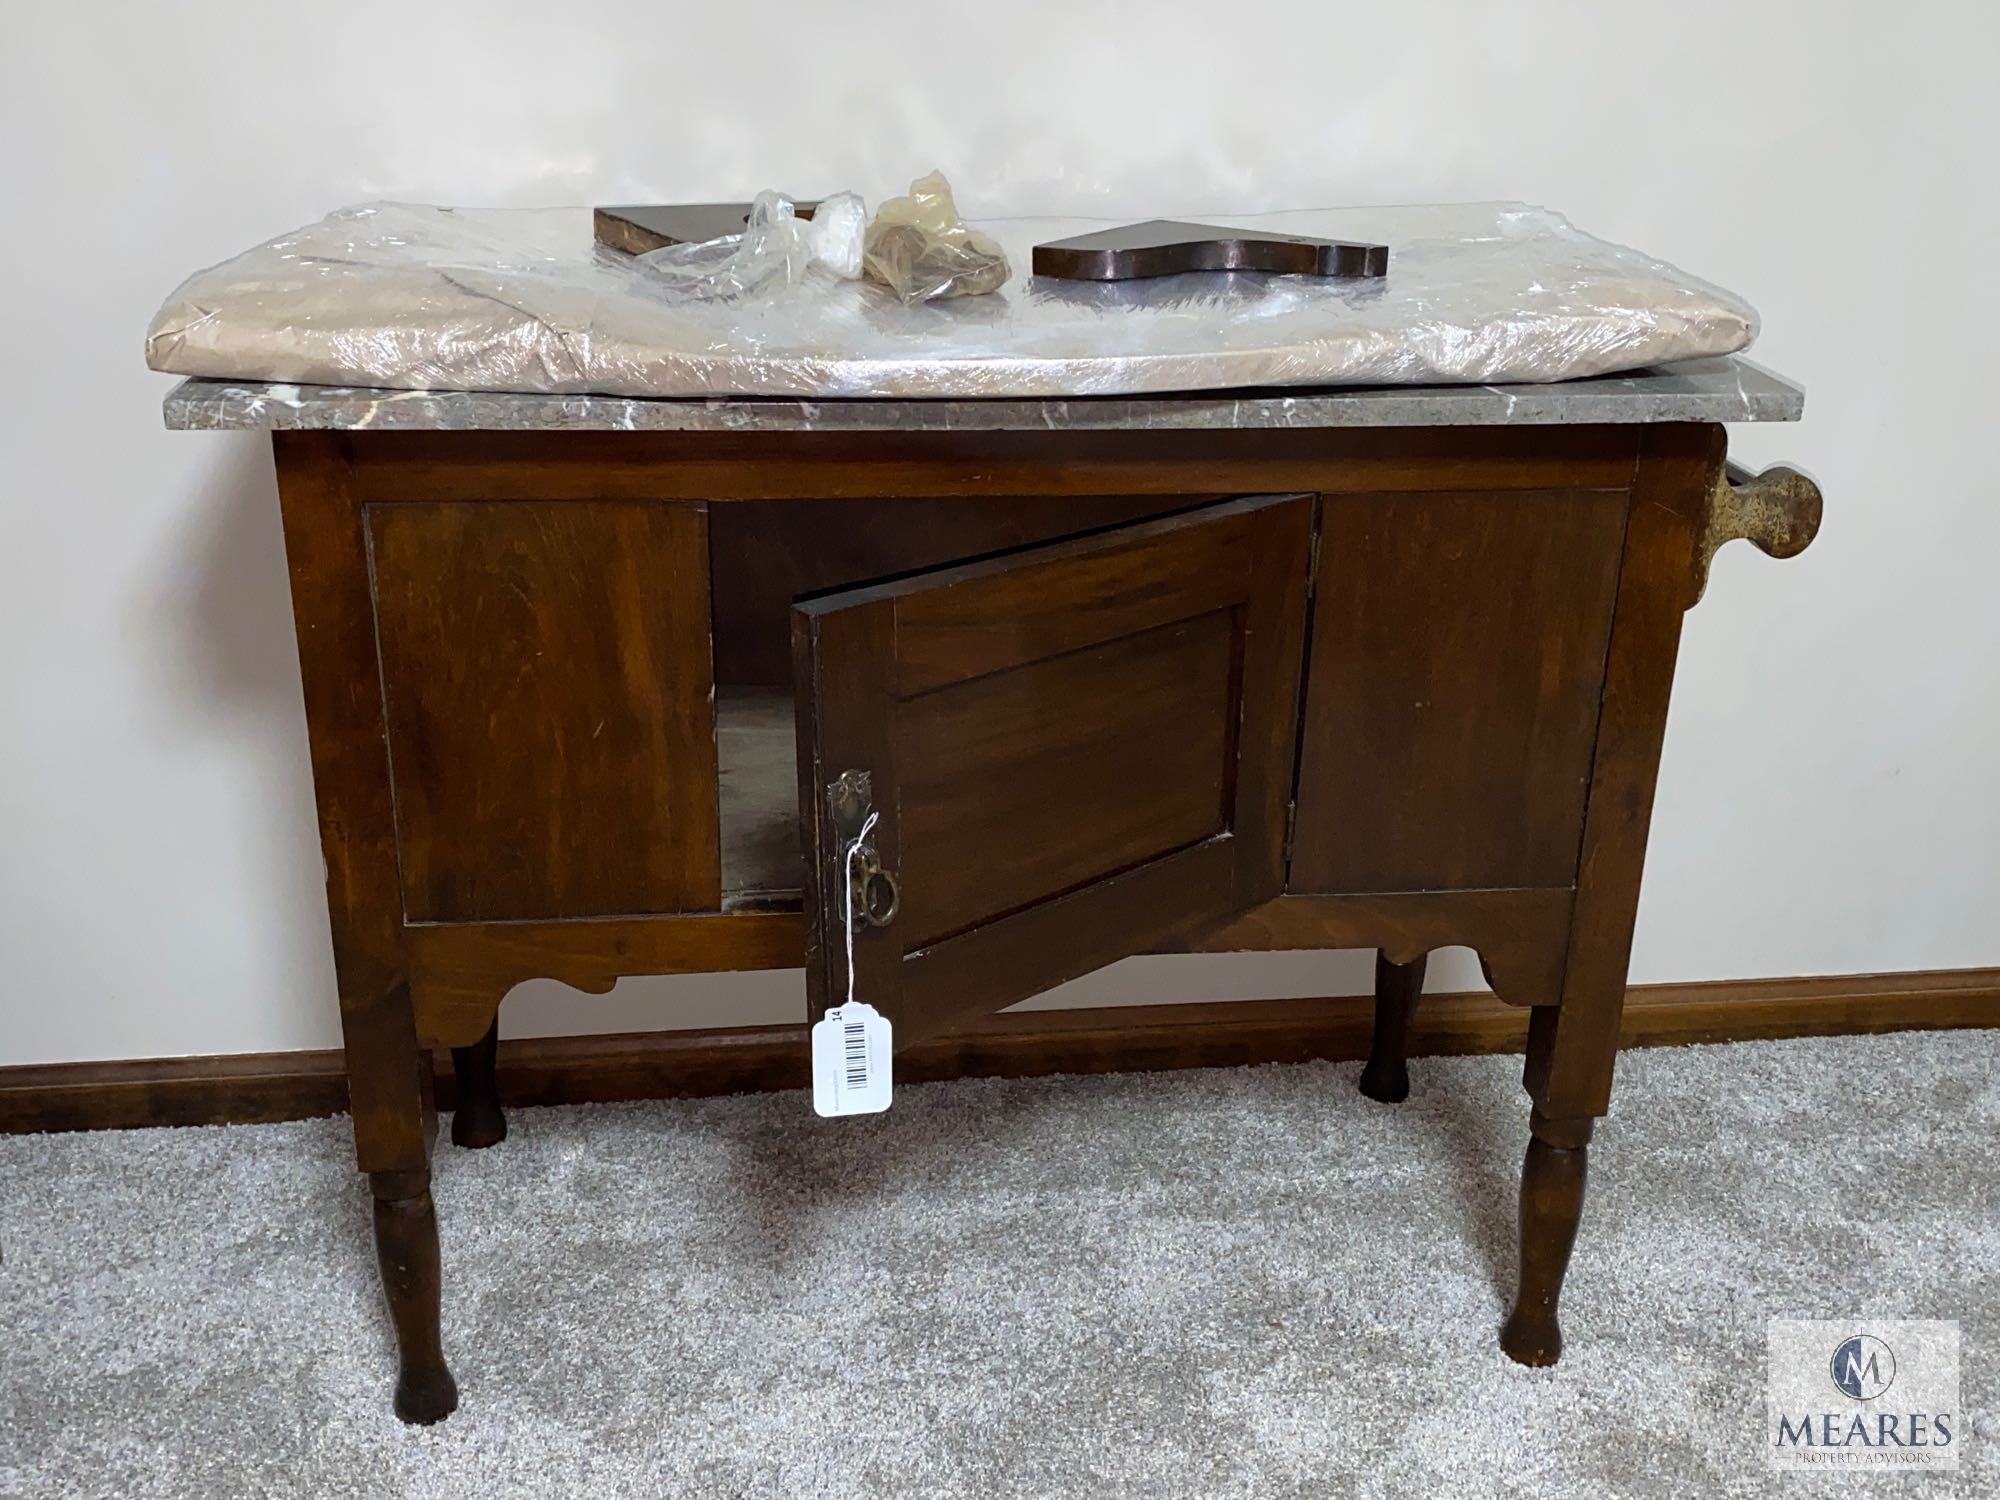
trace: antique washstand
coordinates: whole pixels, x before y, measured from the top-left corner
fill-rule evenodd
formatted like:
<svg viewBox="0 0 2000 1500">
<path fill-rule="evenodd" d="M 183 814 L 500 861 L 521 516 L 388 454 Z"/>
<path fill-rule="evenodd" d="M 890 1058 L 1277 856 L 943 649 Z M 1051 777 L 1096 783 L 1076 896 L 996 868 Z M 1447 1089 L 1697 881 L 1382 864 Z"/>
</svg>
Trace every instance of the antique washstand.
<svg viewBox="0 0 2000 1500">
<path fill-rule="evenodd" d="M 430 1048 L 451 1047 L 460 1090 L 453 1139 L 486 1147 L 505 1133 L 493 1086 L 497 1012 L 510 987 L 537 976 L 600 992 L 627 975 L 803 967 L 814 1015 L 845 994 L 849 845 L 870 812 L 850 977 L 908 1045 L 1134 953 L 1374 947 L 1377 1037 L 1361 1087 L 1385 1102 L 1405 1095 L 1403 1039 L 1429 950 L 1469 945 L 1502 1001 L 1531 1008 L 1518 1296 L 1499 1341 L 1520 1362 L 1558 1358 L 1557 1300 L 1583 1202 L 1587 1141 L 1608 1105 L 1647 832 L 1683 614 L 1701 595 L 1714 551 L 1735 536 L 1787 557 L 1811 541 L 1821 513 L 1817 489 L 1794 471 L 1732 472 L 1722 423 L 1797 419 L 1799 389 L 1745 360 L 1723 357 L 1569 383 L 985 400 L 631 399 L 601 395 L 375 390 L 193 378 L 166 399 L 170 427 L 271 430 L 294 602 L 359 1162 L 373 1186 L 378 1254 L 401 1349 L 398 1414 L 436 1421 L 457 1402 L 441 1339 Z"/>
</svg>

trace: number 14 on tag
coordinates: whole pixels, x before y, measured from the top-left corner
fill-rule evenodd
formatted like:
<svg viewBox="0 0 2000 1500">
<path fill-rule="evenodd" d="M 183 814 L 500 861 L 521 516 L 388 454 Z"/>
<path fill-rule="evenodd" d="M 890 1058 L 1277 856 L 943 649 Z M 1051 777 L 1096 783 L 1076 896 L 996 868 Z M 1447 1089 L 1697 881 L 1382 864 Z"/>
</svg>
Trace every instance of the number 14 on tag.
<svg viewBox="0 0 2000 1500">
<path fill-rule="evenodd" d="M 882 1112 L 890 1106 L 892 1083 L 892 1023 L 867 1003 L 851 1001 L 827 1010 L 811 1032 L 813 1107 L 818 1115 L 826 1117 Z"/>
</svg>

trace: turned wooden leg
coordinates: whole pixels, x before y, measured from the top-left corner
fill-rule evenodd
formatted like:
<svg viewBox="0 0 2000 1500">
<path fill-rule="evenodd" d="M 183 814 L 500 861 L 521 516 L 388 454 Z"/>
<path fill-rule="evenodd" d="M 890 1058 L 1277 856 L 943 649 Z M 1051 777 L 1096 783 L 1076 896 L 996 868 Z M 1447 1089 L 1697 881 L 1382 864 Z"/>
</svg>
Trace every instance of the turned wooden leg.
<svg viewBox="0 0 2000 1500">
<path fill-rule="evenodd" d="M 369 1174 L 374 1200 L 374 1227 L 380 1269 L 399 1346 L 400 1366 L 394 1401 L 395 1412 L 405 1423 L 428 1424 L 441 1420 L 455 1410 L 459 1396 L 442 1350 L 440 1314 L 440 1261 L 437 1225 L 427 1172 L 383 1171 Z"/>
<path fill-rule="evenodd" d="M 468 1047 L 453 1047 L 452 1054 L 457 1095 L 451 1130 L 452 1142 L 464 1148 L 485 1148 L 504 1140 L 507 1132 L 506 1120 L 498 1102 L 496 1072 L 498 1016 L 480 1041 Z"/>
<path fill-rule="evenodd" d="M 1408 963 L 1395 963 L 1378 949 L 1375 978 L 1375 1017 L 1370 1056 L 1360 1077 L 1359 1090 L 1369 1098 L 1386 1103 L 1402 1102 L 1409 1094 L 1409 1084 L 1406 1059 L 1410 1023 L 1424 984 L 1427 957 L 1421 955 Z"/>
<path fill-rule="evenodd" d="M 1586 1185 L 1587 1147 L 1593 1121 L 1549 1121 L 1536 1112 L 1531 1119 L 1531 1136 L 1523 1166 L 1519 1210 L 1520 1272 L 1516 1304 L 1499 1337 L 1503 1351 L 1519 1363 L 1536 1367 L 1555 1364 L 1563 1350 L 1557 1308 L 1581 1213 Z"/>
</svg>

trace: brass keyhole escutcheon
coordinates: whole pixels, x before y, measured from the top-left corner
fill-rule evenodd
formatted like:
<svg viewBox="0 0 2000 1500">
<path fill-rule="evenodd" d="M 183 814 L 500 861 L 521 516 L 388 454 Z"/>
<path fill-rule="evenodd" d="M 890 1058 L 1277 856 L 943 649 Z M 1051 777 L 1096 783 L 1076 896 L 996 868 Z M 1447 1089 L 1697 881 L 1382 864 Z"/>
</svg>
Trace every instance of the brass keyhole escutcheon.
<svg viewBox="0 0 2000 1500">
<path fill-rule="evenodd" d="M 872 777 L 867 771 L 847 770 L 827 786 L 828 809 L 836 837 L 844 850 L 860 838 L 872 807 Z"/>
</svg>

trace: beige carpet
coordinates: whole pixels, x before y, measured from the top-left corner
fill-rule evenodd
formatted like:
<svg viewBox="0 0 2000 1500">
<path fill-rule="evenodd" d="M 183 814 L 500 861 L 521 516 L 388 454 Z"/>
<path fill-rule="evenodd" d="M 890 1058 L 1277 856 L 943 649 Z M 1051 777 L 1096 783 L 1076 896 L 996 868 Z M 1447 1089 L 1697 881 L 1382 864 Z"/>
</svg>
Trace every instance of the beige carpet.
<svg viewBox="0 0 2000 1500">
<path fill-rule="evenodd" d="M 1593 1151 L 1591 1195 L 1567 1299 L 1568 1355 L 1549 1372 L 1512 1366 L 1494 1344 L 1513 1270 L 1513 1200 L 1526 1117 L 1515 1058 L 1418 1061 L 1409 1103 L 1387 1108 L 1358 1097 L 1349 1065 L 914 1087 L 877 1120 L 818 1122 L 801 1095 L 516 1112 L 510 1141 L 482 1154 L 439 1148 L 447 1334 L 463 1407 L 436 1429 L 406 1430 L 389 1414 L 392 1350 L 344 1122 L 0 1139 L 0 1496 L 1579 1496 L 1994 1496 L 2000 1386 L 2000 1031 L 1642 1051 L 1623 1058 L 1617 1104 Z M 1765 1320 L 1864 1313 L 1959 1319 L 1964 1339 L 1965 1464 L 1954 1477 L 1772 1475 L 1762 1461 Z"/>
</svg>

